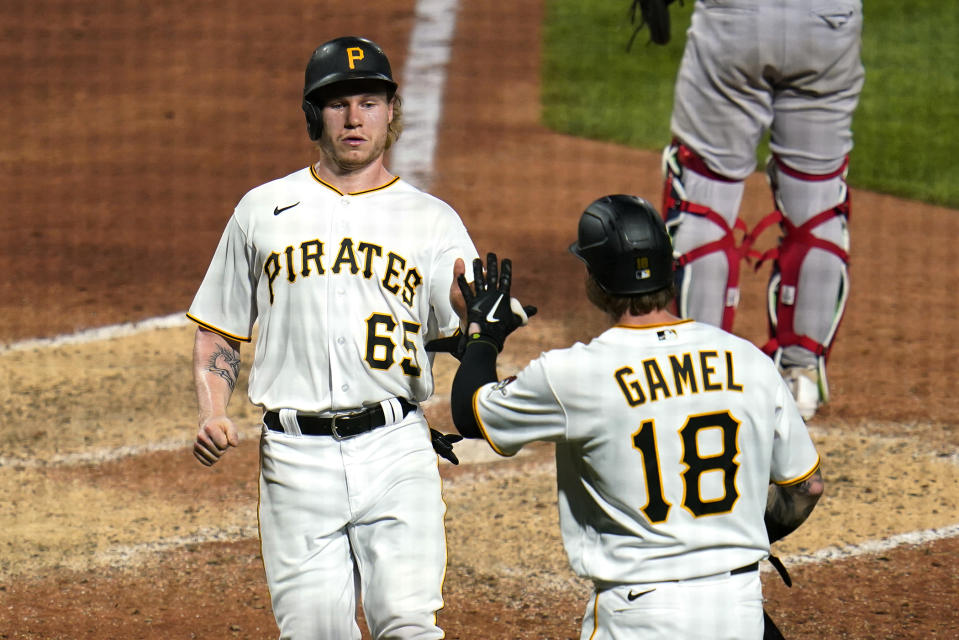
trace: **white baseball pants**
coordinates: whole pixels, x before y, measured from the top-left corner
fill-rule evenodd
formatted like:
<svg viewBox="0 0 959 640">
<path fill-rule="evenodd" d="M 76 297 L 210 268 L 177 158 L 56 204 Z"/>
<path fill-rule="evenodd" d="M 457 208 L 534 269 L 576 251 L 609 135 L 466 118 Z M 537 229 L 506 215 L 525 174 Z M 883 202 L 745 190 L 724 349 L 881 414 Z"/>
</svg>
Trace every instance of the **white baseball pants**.
<svg viewBox="0 0 959 640">
<path fill-rule="evenodd" d="M 328 436 L 291 436 L 264 428 L 260 446 L 259 518 L 262 552 L 268 585 L 281 639 L 304 640 L 360 640 L 361 634 L 355 619 L 357 592 L 374 640 L 431 640 L 445 637 L 436 624 L 435 612 L 443 606 L 441 591 L 446 563 L 444 519 L 445 510 L 436 458 L 423 414 L 419 410 L 395 425 L 385 426 L 340 442 Z"/>
<path fill-rule="evenodd" d="M 696 579 L 622 586 L 593 593 L 584 618 L 580 640 L 677 640 L 761 640 L 764 632 L 762 589 L 758 570 L 736 576 L 726 573 Z"/>
</svg>

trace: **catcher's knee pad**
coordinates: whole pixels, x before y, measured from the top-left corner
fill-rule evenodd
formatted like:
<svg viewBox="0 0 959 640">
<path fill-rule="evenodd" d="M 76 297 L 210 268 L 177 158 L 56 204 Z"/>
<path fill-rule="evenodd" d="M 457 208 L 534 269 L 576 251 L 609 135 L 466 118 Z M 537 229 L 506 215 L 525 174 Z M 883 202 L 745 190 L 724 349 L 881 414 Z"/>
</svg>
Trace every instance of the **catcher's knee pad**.
<svg viewBox="0 0 959 640">
<path fill-rule="evenodd" d="M 710 170 L 698 155 L 681 143 L 673 142 L 663 152 L 664 189 L 662 209 L 667 228 L 672 238 L 676 263 L 677 312 L 683 317 L 690 317 L 731 330 L 739 297 L 739 275 L 742 250 L 737 244 L 734 230 L 745 232 L 745 224 L 737 217 L 744 186 L 741 181 L 728 179 Z"/>
<path fill-rule="evenodd" d="M 770 341 L 764 347 L 782 369 L 797 367 L 817 370 L 821 401 L 829 399 L 825 375 L 825 363 L 843 315 L 849 292 L 849 256 L 848 221 L 851 203 L 845 180 L 847 161 L 835 172 L 818 175 L 804 173 L 788 167 L 775 157 L 767 164 L 767 173 L 777 209 L 760 223 L 760 227 L 779 221 L 782 234 L 778 247 L 764 254 L 763 258 L 775 258 L 767 292 Z"/>
</svg>

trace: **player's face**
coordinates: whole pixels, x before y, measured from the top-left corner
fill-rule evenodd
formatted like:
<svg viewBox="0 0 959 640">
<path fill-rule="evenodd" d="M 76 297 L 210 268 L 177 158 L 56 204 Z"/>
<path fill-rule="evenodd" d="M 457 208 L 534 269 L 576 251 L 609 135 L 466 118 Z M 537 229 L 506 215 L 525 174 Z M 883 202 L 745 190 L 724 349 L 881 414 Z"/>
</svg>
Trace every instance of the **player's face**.
<svg viewBox="0 0 959 640">
<path fill-rule="evenodd" d="M 319 143 L 321 148 L 331 161 L 343 170 L 352 171 L 364 168 L 382 157 L 386 147 L 388 127 L 393 117 L 393 107 L 385 92 L 366 92 L 333 96 L 326 101 L 323 108 L 323 130 Z"/>
</svg>

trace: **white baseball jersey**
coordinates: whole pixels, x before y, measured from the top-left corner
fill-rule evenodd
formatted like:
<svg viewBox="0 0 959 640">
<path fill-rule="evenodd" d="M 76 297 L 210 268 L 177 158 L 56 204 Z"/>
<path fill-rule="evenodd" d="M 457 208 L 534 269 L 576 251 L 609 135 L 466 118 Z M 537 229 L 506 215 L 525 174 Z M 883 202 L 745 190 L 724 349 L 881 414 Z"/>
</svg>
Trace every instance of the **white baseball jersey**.
<svg viewBox="0 0 959 640">
<path fill-rule="evenodd" d="M 288 408 L 314 413 L 353 409 L 398 396 L 418 403 L 432 394 L 431 356 L 424 349 L 425 340 L 453 333 L 460 323 L 448 300 L 454 262 L 458 256 L 470 263 L 477 253 L 459 217 L 447 204 L 398 178 L 378 188 L 346 195 L 320 179 L 310 167 L 252 189 L 240 201 L 226 227 L 211 264 L 187 315 L 203 326 L 240 341 L 250 341 L 255 323 L 259 322 L 259 334 L 249 382 L 249 400 L 269 410 Z"/>
<path fill-rule="evenodd" d="M 502 455 L 514 455 L 524 444 L 539 440 L 555 442 L 561 531 L 573 571 L 601 585 L 619 585 L 692 578 L 728 571 L 766 557 L 769 547 L 763 521 L 769 481 L 788 485 L 809 477 L 820 460 L 786 385 L 770 359 L 750 343 L 710 325 L 687 320 L 646 327 L 613 326 L 589 343 L 544 353 L 513 378 L 480 387 L 474 397 L 474 411 L 488 441 Z"/>
</svg>

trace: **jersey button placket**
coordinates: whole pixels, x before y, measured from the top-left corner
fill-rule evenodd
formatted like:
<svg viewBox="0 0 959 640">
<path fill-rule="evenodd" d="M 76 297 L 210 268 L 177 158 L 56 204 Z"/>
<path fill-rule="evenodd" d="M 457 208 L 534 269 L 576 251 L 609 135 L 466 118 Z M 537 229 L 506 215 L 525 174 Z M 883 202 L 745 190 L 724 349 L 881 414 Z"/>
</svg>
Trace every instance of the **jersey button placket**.
<svg viewBox="0 0 959 640">
<path fill-rule="evenodd" d="M 350 497 L 350 508 L 353 513 L 359 512 L 362 508 L 361 498 L 362 494 L 358 492 L 357 487 L 362 487 L 364 482 L 355 482 L 352 476 L 362 469 L 354 466 L 353 454 L 354 450 L 349 441 L 342 441 L 340 447 L 344 462 Z M 350 232 L 348 221 L 349 210 L 351 203 L 351 197 L 347 195 L 342 195 L 339 200 L 340 206 L 343 211 L 342 216 L 337 226 L 340 237 L 347 237 Z M 346 289 L 338 284 L 335 290 L 336 308 L 344 309 L 348 301 L 346 297 Z M 350 356 L 345 353 L 347 340 L 341 335 L 334 340 L 342 353 L 341 357 L 348 361 Z M 338 387 L 344 395 L 349 391 L 350 387 L 349 383 L 343 383 Z M 346 331 L 345 327 L 338 326 L 339 331 Z"/>
<path fill-rule="evenodd" d="M 346 340 L 342 335 L 336 336 L 347 331 L 343 324 L 343 318 L 348 315 L 345 306 L 347 302 L 345 294 L 347 289 L 342 284 L 342 274 L 331 274 L 329 293 L 333 293 L 334 299 L 328 301 L 327 321 L 329 326 L 330 354 L 336 353 L 334 362 L 349 361 L 349 355 L 344 353 Z M 346 195 L 342 195 L 338 201 L 342 211 L 330 217 L 330 236 L 338 240 L 349 235 L 350 227 L 348 220 L 348 212 L 343 210 L 349 207 L 351 199 Z M 350 385 L 341 382 L 341 372 L 337 366 L 332 366 L 331 371 L 330 387 L 331 393 L 331 399 L 333 406 L 342 406 L 342 398 L 338 398 L 337 389 L 343 393 L 348 391 Z"/>
</svg>

